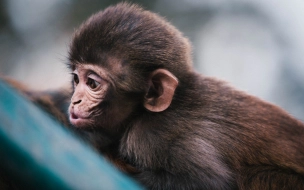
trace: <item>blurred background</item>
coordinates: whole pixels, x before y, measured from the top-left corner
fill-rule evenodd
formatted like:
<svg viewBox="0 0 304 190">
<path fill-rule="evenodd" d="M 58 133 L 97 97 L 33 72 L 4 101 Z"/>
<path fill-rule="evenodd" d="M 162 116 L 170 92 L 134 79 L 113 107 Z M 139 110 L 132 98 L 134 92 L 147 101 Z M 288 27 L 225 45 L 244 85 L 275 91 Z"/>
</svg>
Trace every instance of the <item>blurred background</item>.
<svg viewBox="0 0 304 190">
<path fill-rule="evenodd" d="M 137 3 L 148 9 L 158 13 L 163 16 L 179 29 L 192 41 L 194 63 L 195 69 L 204 75 L 217 77 L 228 81 L 233 85 L 242 90 L 278 105 L 286 110 L 295 117 L 304 121 L 304 0 L 298 0 L 193 0 L 134 0 L 129 2 Z M 68 46 L 74 29 L 83 21 L 92 14 L 112 4 L 119 2 L 114 0 L 93 0 L 89 1 L 81 0 L 0 0 L 0 75 L 6 75 L 21 81 L 36 90 L 56 89 L 69 85 L 69 72 L 66 67 Z"/>
</svg>

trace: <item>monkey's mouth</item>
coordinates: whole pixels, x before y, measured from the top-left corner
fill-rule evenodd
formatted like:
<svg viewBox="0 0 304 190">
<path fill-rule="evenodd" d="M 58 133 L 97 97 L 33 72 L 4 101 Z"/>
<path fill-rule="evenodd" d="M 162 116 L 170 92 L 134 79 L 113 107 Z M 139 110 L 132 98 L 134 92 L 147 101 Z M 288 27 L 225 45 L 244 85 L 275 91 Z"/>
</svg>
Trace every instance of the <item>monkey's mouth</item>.
<svg viewBox="0 0 304 190">
<path fill-rule="evenodd" d="M 73 112 L 70 112 L 70 116 L 69 119 L 71 124 L 77 127 L 83 127 L 87 126 L 88 122 L 89 122 L 88 119 L 90 118 L 86 117 L 82 117 L 82 116 L 77 114 Z"/>
<path fill-rule="evenodd" d="M 75 113 L 71 113 L 70 115 L 71 119 L 78 119 L 79 118 Z"/>
</svg>

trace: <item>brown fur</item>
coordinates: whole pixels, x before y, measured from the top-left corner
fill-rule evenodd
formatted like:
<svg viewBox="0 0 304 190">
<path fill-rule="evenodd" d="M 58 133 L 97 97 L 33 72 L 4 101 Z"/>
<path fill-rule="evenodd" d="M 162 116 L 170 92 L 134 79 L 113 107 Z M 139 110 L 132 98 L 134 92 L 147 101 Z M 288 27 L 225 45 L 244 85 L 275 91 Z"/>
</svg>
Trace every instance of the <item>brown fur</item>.
<svg viewBox="0 0 304 190">
<path fill-rule="evenodd" d="M 130 5 L 123 3 L 108 8 L 94 15 L 81 25 L 74 35 L 70 48 L 70 66 L 73 71 L 80 65 L 97 65 L 100 72 L 105 73 L 109 86 L 102 102 L 93 109 L 103 112 L 94 121 L 94 125 L 84 129 L 98 148 L 114 160 L 123 161 L 124 165 L 132 165 L 130 172 L 143 184 L 150 189 L 304 189 L 304 125 L 281 109 L 273 105 L 235 89 L 223 82 L 216 79 L 202 76 L 193 71 L 191 57 L 191 47 L 187 39 L 175 28 L 162 18 L 135 5 Z M 163 111 L 155 111 L 146 106 L 147 99 L 154 98 L 151 105 L 156 106 L 162 92 L 166 92 L 167 88 L 173 89 L 174 95 L 172 99 L 166 95 L 165 99 L 172 101 L 169 107 Z M 168 71 L 178 79 L 176 90 L 169 75 L 162 71 L 157 77 L 151 73 L 164 70 Z"/>
</svg>

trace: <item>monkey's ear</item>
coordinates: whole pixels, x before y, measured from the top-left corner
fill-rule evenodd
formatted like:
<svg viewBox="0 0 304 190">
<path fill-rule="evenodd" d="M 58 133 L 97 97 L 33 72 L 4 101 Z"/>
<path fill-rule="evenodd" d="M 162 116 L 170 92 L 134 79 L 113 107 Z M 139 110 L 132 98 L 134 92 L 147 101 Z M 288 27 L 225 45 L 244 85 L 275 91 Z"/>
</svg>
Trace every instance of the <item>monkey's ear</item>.
<svg viewBox="0 0 304 190">
<path fill-rule="evenodd" d="M 145 97 L 144 105 L 147 110 L 154 112 L 160 112 L 166 110 L 170 105 L 172 101 L 175 90 L 178 84 L 178 81 L 176 77 L 170 72 L 164 69 L 159 69 L 154 71 L 151 75 L 149 83 L 150 84 L 149 89 Z"/>
</svg>

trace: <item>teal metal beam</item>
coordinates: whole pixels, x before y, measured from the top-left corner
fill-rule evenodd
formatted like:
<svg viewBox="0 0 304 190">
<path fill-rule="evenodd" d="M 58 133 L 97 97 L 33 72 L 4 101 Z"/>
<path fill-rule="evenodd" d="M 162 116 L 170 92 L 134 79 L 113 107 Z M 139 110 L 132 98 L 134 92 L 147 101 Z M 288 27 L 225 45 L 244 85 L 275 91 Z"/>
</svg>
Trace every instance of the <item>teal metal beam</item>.
<svg viewBox="0 0 304 190">
<path fill-rule="evenodd" d="M 69 189 L 92 190 L 96 189 L 115 190 L 131 190 L 143 189 L 112 166 L 103 158 L 93 151 L 93 149 L 76 137 L 67 129 L 63 127 L 34 105 L 19 94 L 16 91 L 0 80 L 0 170 L 3 169 L 17 185 L 29 189 Z"/>
</svg>

